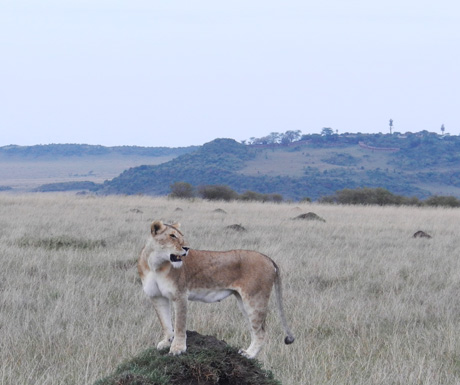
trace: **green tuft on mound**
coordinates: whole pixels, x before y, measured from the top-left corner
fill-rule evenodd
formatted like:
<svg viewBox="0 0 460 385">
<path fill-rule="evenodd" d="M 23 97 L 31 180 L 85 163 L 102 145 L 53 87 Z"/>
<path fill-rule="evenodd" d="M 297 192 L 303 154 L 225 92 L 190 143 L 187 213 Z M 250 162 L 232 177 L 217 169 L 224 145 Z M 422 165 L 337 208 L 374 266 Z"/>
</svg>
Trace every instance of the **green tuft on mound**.
<svg viewBox="0 0 460 385">
<path fill-rule="evenodd" d="M 161 351 L 151 348 L 119 366 L 115 373 L 104 379 L 98 381 L 93 385 L 164 385 L 168 384 L 189 385 L 223 384 L 228 385 L 282 385 L 279 381 L 275 380 L 271 372 L 263 370 L 256 360 L 250 360 L 238 354 L 237 350 L 228 346 L 224 341 L 220 341 L 211 336 L 203 336 L 196 332 L 187 331 L 187 352 L 179 356 L 170 356 L 167 349 Z"/>
</svg>

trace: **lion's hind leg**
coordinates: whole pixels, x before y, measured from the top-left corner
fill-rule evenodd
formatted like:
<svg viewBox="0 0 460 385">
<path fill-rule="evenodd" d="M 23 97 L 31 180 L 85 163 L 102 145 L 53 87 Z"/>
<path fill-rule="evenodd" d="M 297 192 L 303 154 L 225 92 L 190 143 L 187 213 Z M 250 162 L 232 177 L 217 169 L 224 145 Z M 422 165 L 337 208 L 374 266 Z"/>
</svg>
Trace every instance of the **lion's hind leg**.
<svg viewBox="0 0 460 385">
<path fill-rule="evenodd" d="M 239 352 L 244 356 L 251 359 L 255 357 L 262 347 L 265 339 L 265 324 L 268 308 L 268 298 L 263 295 L 251 298 L 248 298 L 238 293 L 236 296 L 239 307 L 247 320 L 250 328 L 251 336 L 251 342 L 249 347 L 245 350 L 241 349 Z"/>
</svg>

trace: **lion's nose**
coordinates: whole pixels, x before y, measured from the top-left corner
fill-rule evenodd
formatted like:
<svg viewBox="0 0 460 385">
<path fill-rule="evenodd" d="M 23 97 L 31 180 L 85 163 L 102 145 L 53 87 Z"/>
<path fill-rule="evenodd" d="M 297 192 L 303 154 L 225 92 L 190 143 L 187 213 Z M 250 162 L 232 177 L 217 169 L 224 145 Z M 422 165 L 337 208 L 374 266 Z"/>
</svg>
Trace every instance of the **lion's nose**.
<svg viewBox="0 0 460 385">
<path fill-rule="evenodd" d="M 182 247 L 183 250 L 187 252 L 189 249 L 189 247 Z"/>
</svg>

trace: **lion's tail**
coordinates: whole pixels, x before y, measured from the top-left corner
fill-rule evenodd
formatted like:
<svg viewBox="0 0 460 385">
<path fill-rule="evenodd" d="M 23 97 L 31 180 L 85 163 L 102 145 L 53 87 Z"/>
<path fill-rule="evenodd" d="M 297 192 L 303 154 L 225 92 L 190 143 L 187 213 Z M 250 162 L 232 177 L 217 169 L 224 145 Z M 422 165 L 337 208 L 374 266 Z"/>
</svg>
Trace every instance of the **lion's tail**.
<svg viewBox="0 0 460 385">
<path fill-rule="evenodd" d="M 282 282 L 279 267 L 274 263 L 276 272 L 275 281 L 275 290 L 278 309 L 283 328 L 286 334 L 285 341 L 284 339 L 285 344 L 291 344 L 294 342 L 295 338 L 293 334 L 288 325 L 285 314 L 284 309 L 283 303 L 282 286 Z"/>
</svg>

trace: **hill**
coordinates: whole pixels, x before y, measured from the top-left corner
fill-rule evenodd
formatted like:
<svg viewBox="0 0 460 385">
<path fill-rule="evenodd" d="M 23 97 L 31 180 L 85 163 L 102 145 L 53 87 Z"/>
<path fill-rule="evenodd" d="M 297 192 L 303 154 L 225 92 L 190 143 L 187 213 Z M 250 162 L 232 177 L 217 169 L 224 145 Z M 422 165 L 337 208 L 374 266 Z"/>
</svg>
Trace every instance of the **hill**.
<svg viewBox="0 0 460 385">
<path fill-rule="evenodd" d="M 71 190 L 75 188 L 83 189 L 82 184 L 88 182 L 100 184 L 108 179 L 112 179 L 128 168 L 146 164 L 160 164 L 171 160 L 176 157 L 195 150 L 194 146 L 183 148 L 149 147 L 127 146 L 109 147 L 80 144 L 52 144 L 48 145 L 24 146 L 13 145 L 0 147 L 0 189 L 7 189 L 11 191 L 31 191 L 44 184 L 65 183 L 65 185 L 50 187 L 54 190 Z"/>
<path fill-rule="evenodd" d="M 50 144 L 46 145 L 23 146 L 13 145 L 0 147 L 0 158 L 9 158 L 50 159 L 67 158 L 71 157 L 119 155 L 126 156 L 145 156 L 149 157 L 172 156 L 177 156 L 194 150 L 197 147 L 193 146 L 180 148 L 156 147 L 126 146 L 107 147 L 99 145 L 75 144 Z"/>
<path fill-rule="evenodd" d="M 231 139 L 218 139 L 206 144 L 194 152 L 179 157 L 157 166 L 143 166 L 130 169 L 110 181 L 106 181 L 99 191 L 106 194 L 133 194 L 140 193 L 156 195 L 168 194 L 172 183 L 180 181 L 194 185 L 225 184 L 240 193 L 249 190 L 265 193 L 278 193 L 289 199 L 297 200 L 306 197 L 313 199 L 332 194 L 336 191 L 345 188 L 371 187 L 383 187 L 396 194 L 408 196 L 416 196 L 423 199 L 431 195 L 451 195 L 460 197 L 460 138 L 456 136 L 441 136 L 426 132 L 415 134 L 370 135 L 360 134 L 328 135 L 304 135 L 301 140 L 285 144 L 243 145 Z"/>
<path fill-rule="evenodd" d="M 88 189 L 103 194 L 129 194 L 165 195 L 170 193 L 170 186 L 176 182 L 186 182 L 196 187 L 203 185 L 226 185 L 241 194 L 248 190 L 266 194 L 280 194 L 286 199 L 300 200 L 306 197 L 315 200 L 345 188 L 355 189 L 361 187 L 375 188 L 382 187 L 395 194 L 424 199 L 432 195 L 451 195 L 460 198 L 460 136 L 443 136 L 423 131 L 418 133 L 370 134 L 317 134 L 300 136 L 294 141 L 284 140 L 278 143 L 268 137 L 254 140 L 249 145 L 236 142 L 232 139 L 217 139 L 202 146 L 172 149 L 161 147 L 111 147 L 80 145 L 54 145 L 25 147 L 9 146 L 0 148 L 0 189 L 13 191 L 36 188 L 40 191 L 74 191 Z"/>
</svg>

